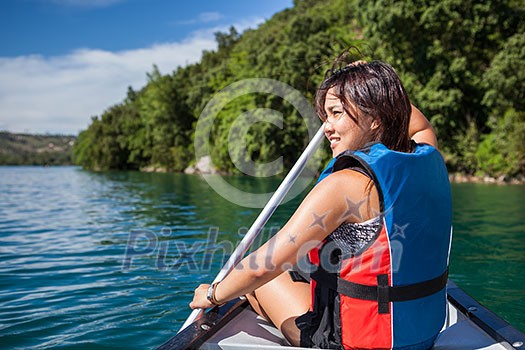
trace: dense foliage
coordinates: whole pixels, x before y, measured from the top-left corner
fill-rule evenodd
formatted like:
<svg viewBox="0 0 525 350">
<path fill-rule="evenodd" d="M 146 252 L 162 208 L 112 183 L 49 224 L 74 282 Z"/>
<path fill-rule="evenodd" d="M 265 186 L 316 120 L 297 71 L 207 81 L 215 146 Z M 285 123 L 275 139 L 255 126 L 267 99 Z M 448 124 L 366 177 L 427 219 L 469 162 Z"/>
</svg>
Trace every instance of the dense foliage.
<svg viewBox="0 0 525 350">
<path fill-rule="evenodd" d="M 419 107 L 433 124 L 450 170 L 471 174 L 504 175 L 513 176 L 525 174 L 525 33 L 525 9 L 521 1 L 509 0 L 465 1 L 461 0 L 388 1 L 380 0 L 295 0 L 294 7 L 278 13 L 257 28 L 240 34 L 232 27 L 229 32 L 216 34 L 217 50 L 203 52 L 201 62 L 179 68 L 171 74 L 163 75 L 154 67 L 146 86 L 139 91 L 129 89 L 126 99 L 93 119 L 89 128 L 80 134 L 73 151 L 78 164 L 91 169 L 132 169 L 157 168 L 177 172 L 195 162 L 193 143 L 202 136 L 195 132 L 195 125 L 204 107 L 216 93 L 230 84 L 245 78 L 272 78 L 285 83 L 300 91 L 311 102 L 315 90 L 331 60 L 345 48 L 352 45 L 360 48 L 368 57 L 384 60 L 393 65 L 402 77 L 413 103 Z M 283 156 L 285 166 L 289 166 L 300 154 L 308 140 L 305 126 L 294 107 L 282 99 L 270 94 L 252 93 L 228 102 L 215 119 L 211 133 L 211 154 L 214 164 L 220 170 L 232 173 L 238 172 L 234 164 L 248 160 L 266 163 Z M 284 127 L 280 129 L 267 123 L 257 123 L 251 126 L 245 139 L 232 144 L 229 133 L 236 117 L 255 107 L 275 109 L 284 115 Z"/>
</svg>

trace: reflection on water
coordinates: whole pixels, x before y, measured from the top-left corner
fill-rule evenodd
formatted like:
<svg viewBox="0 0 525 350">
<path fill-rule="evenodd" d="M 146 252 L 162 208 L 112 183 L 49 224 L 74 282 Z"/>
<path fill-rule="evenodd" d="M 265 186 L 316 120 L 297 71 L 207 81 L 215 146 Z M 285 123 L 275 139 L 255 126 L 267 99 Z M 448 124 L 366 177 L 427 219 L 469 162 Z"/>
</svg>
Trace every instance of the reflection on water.
<svg viewBox="0 0 525 350">
<path fill-rule="evenodd" d="M 198 284 L 211 281 L 220 268 L 224 241 L 234 245 L 259 213 L 259 209 L 241 208 L 219 197 L 197 176 L 178 174 L 160 174 L 129 172 L 91 173 L 72 167 L 0 167 L 0 344 L 6 348 L 86 348 L 101 347 L 150 348 L 160 344 L 174 334 L 189 313 L 188 305 L 193 290 Z M 523 241 L 525 204 L 525 186 L 492 186 L 463 184 L 453 186 L 455 234 L 451 260 L 451 277 L 486 306 L 493 309 L 520 328 L 525 329 L 524 275 Z M 259 193 L 272 191 L 279 185 L 280 179 L 229 178 L 229 182 Z M 286 221 L 302 198 L 296 198 L 277 210 L 268 227 L 278 227 Z M 202 254 L 206 248 L 218 248 L 213 257 Z M 208 235 L 216 231 L 216 239 L 210 243 Z M 127 244 L 129 260 L 125 259 Z"/>
<path fill-rule="evenodd" d="M 503 317 L 521 329 L 525 330 L 525 279 L 523 271 L 525 271 L 525 186 L 504 186 L 477 184 L 454 184 L 452 188 L 454 209 L 454 238 L 451 257 L 451 278 L 488 308 L 495 310 Z"/>
</svg>

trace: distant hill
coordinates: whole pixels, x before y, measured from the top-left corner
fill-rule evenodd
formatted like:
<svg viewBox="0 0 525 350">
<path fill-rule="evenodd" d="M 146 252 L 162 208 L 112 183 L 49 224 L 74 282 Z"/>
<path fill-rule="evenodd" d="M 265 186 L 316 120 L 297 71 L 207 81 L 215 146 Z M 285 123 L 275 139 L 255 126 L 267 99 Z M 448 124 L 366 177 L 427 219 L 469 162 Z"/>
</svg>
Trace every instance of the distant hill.
<svg viewBox="0 0 525 350">
<path fill-rule="evenodd" d="M 20 134 L 0 131 L 0 165 L 72 165 L 72 148 L 76 140 L 76 136 L 56 135 L 42 135 Z"/>
</svg>

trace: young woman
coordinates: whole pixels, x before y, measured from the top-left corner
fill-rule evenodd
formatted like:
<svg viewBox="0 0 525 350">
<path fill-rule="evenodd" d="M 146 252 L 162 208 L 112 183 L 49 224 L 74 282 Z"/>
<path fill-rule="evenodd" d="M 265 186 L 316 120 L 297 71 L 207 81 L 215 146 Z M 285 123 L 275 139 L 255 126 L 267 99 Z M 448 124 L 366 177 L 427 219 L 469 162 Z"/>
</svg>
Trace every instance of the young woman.
<svg viewBox="0 0 525 350">
<path fill-rule="evenodd" d="M 431 347 L 445 320 L 447 270 L 451 222 L 451 200 L 447 172 L 437 148 L 434 133 L 422 114 L 412 107 L 402 84 L 392 67 L 384 63 L 359 61 L 331 73 L 319 87 L 316 98 L 316 111 L 325 124 L 325 133 L 336 160 L 326 173 L 331 173 L 313 188 L 284 227 L 262 247 L 248 256 L 221 282 L 212 286 L 203 284 L 197 288 L 190 308 L 207 308 L 246 294 L 256 310 L 274 323 L 293 345 L 326 348 L 366 348 L 427 349 Z M 294 282 L 288 270 L 293 265 L 309 272 L 310 283 Z"/>
</svg>

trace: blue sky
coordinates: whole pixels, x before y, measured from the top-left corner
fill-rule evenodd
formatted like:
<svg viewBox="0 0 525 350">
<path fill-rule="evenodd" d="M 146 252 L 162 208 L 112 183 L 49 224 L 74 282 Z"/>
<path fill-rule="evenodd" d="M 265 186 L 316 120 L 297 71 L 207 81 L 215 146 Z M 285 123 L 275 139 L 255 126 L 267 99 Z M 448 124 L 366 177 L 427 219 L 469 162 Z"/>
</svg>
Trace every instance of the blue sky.
<svg viewBox="0 0 525 350">
<path fill-rule="evenodd" d="M 270 0 L 262 1 L 232 0 L 225 1 L 181 0 L 1 0 L 0 5 L 0 107 L 0 129 L 15 132 L 76 134 L 87 127 L 92 116 L 99 115 L 108 107 L 123 100 L 128 86 L 138 89 L 146 83 L 146 75 L 155 63 L 162 73 L 169 73 L 179 66 L 198 61 L 203 50 L 215 49 L 214 31 L 226 31 L 232 24 L 240 31 L 256 27 L 275 13 L 292 6 L 292 0 Z"/>
</svg>

